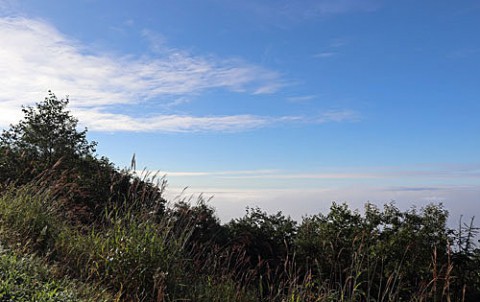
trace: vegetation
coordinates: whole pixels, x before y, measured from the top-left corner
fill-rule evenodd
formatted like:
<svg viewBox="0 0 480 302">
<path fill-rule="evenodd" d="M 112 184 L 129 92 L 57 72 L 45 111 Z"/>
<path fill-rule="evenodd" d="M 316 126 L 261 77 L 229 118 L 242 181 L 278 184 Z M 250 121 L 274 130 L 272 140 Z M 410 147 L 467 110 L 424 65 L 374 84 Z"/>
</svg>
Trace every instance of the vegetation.
<svg viewBox="0 0 480 302">
<path fill-rule="evenodd" d="M 101 289 L 65 278 L 55 276 L 55 272 L 52 268 L 45 265 L 42 260 L 32 256 L 20 257 L 9 251 L 2 249 L 0 251 L 0 301 L 27 301 L 50 302 L 97 301 L 112 301 L 114 297 L 110 295 L 105 291 Z"/>
<path fill-rule="evenodd" d="M 165 184 L 162 178 L 139 176 L 132 170 L 119 170 L 106 158 L 98 158 L 95 153 L 95 143 L 86 139 L 87 130 L 78 132 L 76 119 L 66 110 L 69 100 L 59 100 L 51 92 L 44 102 L 23 109 L 25 119 L 14 125 L 0 135 L 0 238 L 3 246 L 9 248 L 0 250 L 0 301 L 326 301 L 480 301 L 480 251 L 475 244 L 477 230 L 472 223 L 462 224 L 456 231 L 447 227 L 448 211 L 440 204 L 401 212 L 394 204 L 386 204 L 382 209 L 367 203 L 363 212 L 353 211 L 345 204 L 333 204 L 328 213 L 308 216 L 298 223 L 282 213 L 269 214 L 258 208 L 248 209 L 245 216 L 222 225 L 211 207 L 202 198 L 195 204 L 184 201 L 168 206 L 162 196 Z"/>
</svg>

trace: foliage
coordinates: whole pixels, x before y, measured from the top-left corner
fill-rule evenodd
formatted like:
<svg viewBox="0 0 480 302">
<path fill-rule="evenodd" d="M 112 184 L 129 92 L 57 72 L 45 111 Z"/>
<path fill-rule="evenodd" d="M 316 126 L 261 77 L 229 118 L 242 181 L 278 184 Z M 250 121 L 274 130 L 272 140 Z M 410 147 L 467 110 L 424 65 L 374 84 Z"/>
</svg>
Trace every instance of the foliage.
<svg viewBox="0 0 480 302">
<path fill-rule="evenodd" d="M 54 244 L 55 239 L 63 225 L 58 223 L 55 207 L 55 203 L 48 193 L 39 191 L 32 191 L 30 185 L 19 189 L 11 187 L 7 188 L 0 197 L 0 221 L 4 228 L 3 232 L 5 232 L 4 236 L 12 243 L 22 242 L 21 246 L 26 249 L 34 250 L 38 253 L 43 254 L 47 254 L 51 249 Z"/>
<path fill-rule="evenodd" d="M 285 217 L 281 212 L 271 215 L 263 211 L 258 208 L 247 208 L 246 215 L 241 218 L 233 220 L 226 226 L 234 244 L 241 245 L 246 249 L 248 256 L 255 265 L 259 258 L 265 261 L 271 261 L 275 264 L 283 259 L 287 256 L 293 245 L 293 241 L 296 234 L 296 222 L 289 217 Z"/>
<path fill-rule="evenodd" d="M 130 170 L 119 170 L 106 158 L 97 158 L 94 153 L 95 144 L 86 140 L 86 131 L 76 132 L 77 121 L 65 110 L 68 100 L 58 100 L 52 94 L 35 108 L 24 108 L 25 120 L 3 132 L 0 144 L 0 240 L 14 248 L 14 252 L 0 253 L 0 301 L 77 301 L 83 299 L 75 284 L 86 283 L 99 284 L 109 292 L 84 296 L 88 300 L 145 301 L 368 301 L 476 301 L 480 299 L 480 251 L 475 243 L 478 230 L 472 221 L 468 224 L 461 223 L 457 231 L 447 227 L 448 211 L 440 204 L 402 211 L 393 204 L 386 204 L 382 209 L 367 203 L 364 211 L 352 210 L 345 204 L 333 204 L 328 212 L 307 216 L 299 223 L 281 213 L 269 214 L 258 208 L 248 208 L 245 216 L 222 225 L 212 207 L 202 198 L 195 204 L 183 200 L 167 207 L 162 195 L 166 184 L 165 179 L 136 174 L 134 158 Z M 37 257 L 55 267 L 55 275 L 37 269 Z M 69 140 L 50 136 L 55 126 L 55 136 L 70 136 Z M 75 278 L 79 283 L 66 282 L 67 278 Z M 36 256 L 19 257 L 15 254 Z"/>
<path fill-rule="evenodd" d="M 150 300 L 161 296 L 165 299 L 190 298 L 196 301 L 209 301 L 214 296 L 216 301 L 224 301 L 218 296 L 229 297 L 240 297 L 231 278 L 223 277 L 221 281 L 208 274 L 202 276 L 195 272 L 208 272 L 203 268 L 196 268 L 191 259 L 204 259 L 206 251 L 199 246 L 201 240 L 206 235 L 196 231 L 201 229 L 201 209 L 209 209 L 205 204 L 193 207 L 184 203 L 180 208 L 176 207 L 169 209 L 159 220 L 157 216 L 145 216 L 144 212 L 132 207 L 127 213 L 124 209 L 105 212 L 104 220 L 109 222 L 100 226 L 91 225 L 88 230 L 71 225 L 55 208 L 55 202 L 48 191 L 37 193 L 38 187 L 34 185 L 28 185 L 20 188 L 10 187 L 0 198 L 0 237 L 13 246 L 18 246 L 21 253 L 36 253 L 57 264 L 62 273 L 80 280 L 91 281 L 101 284 L 115 296 L 138 301 Z M 200 217 L 183 215 L 185 208 L 191 208 L 199 213 Z M 189 290 L 189 284 L 195 284 L 196 291 Z M 202 252 L 197 256 L 195 248 Z M 194 241 L 193 235 L 198 236 Z"/>
<path fill-rule="evenodd" d="M 41 191 L 37 185 L 28 185 L 20 188 L 10 187 L 0 198 L 0 236 L 12 246 L 18 246 L 22 253 L 33 252 L 58 265 L 58 273 L 80 280 L 102 284 L 111 294 L 125 300 L 152 301 L 174 301 L 181 299 L 200 301 L 353 301 L 440 301 L 449 298 L 453 301 L 473 301 L 479 293 L 478 276 L 479 251 L 472 242 L 466 245 L 465 238 L 472 229 L 463 229 L 463 236 L 445 227 L 446 212 L 441 205 L 430 205 L 420 210 L 401 211 L 391 204 L 381 210 L 368 204 L 363 215 L 343 205 L 333 204 L 329 213 L 305 217 L 300 225 L 280 213 L 269 215 L 259 209 L 249 210 L 245 216 L 222 226 L 215 217 L 214 211 L 203 201 L 193 206 L 184 202 L 168 208 L 163 216 L 147 215 L 136 207 L 103 213 L 105 225 L 72 226 L 57 209 L 51 190 Z M 456 243 L 462 237 L 463 246 Z"/>
<path fill-rule="evenodd" d="M 50 167 L 60 159 L 71 164 L 77 159 L 92 156 L 95 151 L 96 142 L 89 142 L 86 138 L 87 129 L 81 131 L 77 131 L 78 120 L 69 114 L 71 113 L 65 110 L 69 102 L 68 98 L 60 100 L 51 91 L 42 103 L 37 103 L 35 107 L 23 107 L 24 118 L 16 125 L 11 125 L 9 130 L 4 130 L 0 138 L 0 149 L 3 154 L 0 166 L 3 181 L 7 175 L 16 180 L 30 180 L 33 176 Z"/>
<path fill-rule="evenodd" d="M 55 277 L 51 267 L 47 266 L 38 258 L 33 256 L 25 257 L 19 257 L 12 252 L 4 249 L 0 245 L 0 301 L 10 301 L 27 302 L 31 301 L 42 302 L 105 301 L 111 301 L 112 297 L 100 289 L 63 278 L 59 278 Z"/>
<path fill-rule="evenodd" d="M 191 235 L 188 243 L 191 248 L 197 245 L 211 246 L 218 245 L 223 245 L 226 243 L 228 235 L 226 229 L 221 226 L 219 218 L 216 215 L 215 211 L 202 196 L 199 196 L 197 203 L 193 205 L 189 202 L 182 200 L 176 203 L 166 211 L 165 215 L 174 221 L 175 221 L 174 228 L 176 232 L 181 233 L 186 228 L 191 228 Z"/>
<path fill-rule="evenodd" d="M 156 184 L 145 178 L 141 178 L 128 170 L 119 170 L 105 157 L 98 158 L 95 153 L 96 142 L 88 142 L 87 137 L 87 128 L 82 131 L 77 130 L 78 121 L 66 108 L 69 103 L 69 99 L 59 99 L 50 91 L 48 97 L 34 107 L 23 107 L 24 119 L 15 125 L 10 125 L 10 129 L 4 130 L 0 137 L 0 188 L 13 183 L 18 186 L 34 182 L 44 187 L 55 188 L 57 197 L 63 202 L 63 211 L 72 222 L 88 224 L 103 217 L 102 212 L 107 208 L 118 208 L 121 204 L 126 208 L 136 207 L 141 208 L 147 212 L 155 212 L 158 216 L 163 213 L 165 201 L 162 197 L 164 183 Z"/>
<path fill-rule="evenodd" d="M 230 248 L 242 252 L 232 259 L 234 263 L 229 265 L 236 268 L 241 271 L 253 270 L 252 275 L 239 274 L 242 278 L 254 284 L 258 284 L 260 288 L 259 293 L 260 297 L 268 296 L 278 289 L 277 285 L 284 281 L 283 271 L 285 262 L 293 252 L 293 243 L 296 233 L 296 222 L 289 217 L 286 217 L 280 212 L 270 215 L 258 208 L 247 208 L 245 216 L 241 218 L 233 220 L 226 226 L 230 239 Z M 238 266 L 238 263 L 243 263 L 243 266 Z"/>
<path fill-rule="evenodd" d="M 341 288 L 349 288 L 348 293 L 354 298 L 358 298 L 353 294 L 359 294 L 367 300 L 382 295 L 387 295 L 394 300 L 410 299 L 419 286 L 424 286 L 440 274 L 446 274 L 448 269 L 447 251 L 449 240 L 445 224 L 448 214 L 441 205 L 429 205 L 419 212 L 414 209 L 402 212 L 392 204 L 385 205 L 383 211 L 371 204 L 366 204 L 364 216 L 349 210 L 346 204 L 341 205 L 333 204 L 328 215 L 319 214 L 304 218 L 297 240 L 298 256 L 308 267 L 312 267 L 316 276 L 333 285 L 339 284 Z M 435 285 L 442 289 L 443 284 L 438 281 Z"/>
<path fill-rule="evenodd" d="M 452 253 L 451 257 L 452 265 L 452 275 L 456 276 L 452 283 L 454 287 L 462 289 L 462 296 L 464 295 L 466 301 L 476 301 L 480 300 L 480 248 L 475 244 L 475 240 L 478 236 L 480 228 L 474 226 L 474 218 L 472 217 L 469 223 L 463 223 L 462 217 L 459 222 L 459 226 L 457 230 L 449 230 L 449 232 L 452 236 Z"/>
</svg>

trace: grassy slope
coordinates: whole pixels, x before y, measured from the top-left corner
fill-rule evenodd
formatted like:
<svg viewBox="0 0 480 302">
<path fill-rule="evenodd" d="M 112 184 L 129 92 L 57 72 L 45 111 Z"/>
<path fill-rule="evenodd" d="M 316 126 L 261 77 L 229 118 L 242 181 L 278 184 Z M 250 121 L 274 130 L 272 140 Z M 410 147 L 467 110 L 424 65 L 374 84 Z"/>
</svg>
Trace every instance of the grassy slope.
<svg viewBox="0 0 480 302">
<path fill-rule="evenodd" d="M 105 293 L 92 287 L 69 279 L 57 277 L 55 274 L 55 269 L 45 264 L 40 258 L 33 256 L 20 256 L 15 253 L 0 246 L 0 301 L 32 301 L 47 302 L 60 301 L 64 302 L 77 301 L 108 301 L 113 300 Z"/>
<path fill-rule="evenodd" d="M 27 186 L 20 189 L 7 189 L 0 198 L 0 240 L 14 248 L 18 256 L 35 253 L 39 258 L 16 256 L 13 252 L 3 253 L 1 271 L 4 276 L 0 280 L 0 302 L 7 301 L 82 301 L 82 293 L 89 293 L 83 301 L 113 301 L 115 296 L 122 295 L 122 300 L 129 301 L 172 301 L 182 298 L 191 301 L 255 301 L 239 299 L 235 284 L 226 280 L 217 283 L 211 280 L 204 280 L 187 269 L 190 259 L 185 259 L 182 255 L 182 251 L 191 229 L 188 224 L 180 234 L 175 233 L 171 224 L 172 220 L 165 219 L 158 223 L 138 220 L 137 217 L 128 215 L 112 218 L 111 225 L 98 229 L 93 226 L 86 232 L 68 224 L 61 218 L 55 206 L 56 200 L 51 198 L 47 192 L 38 192 L 37 188 Z M 109 297 L 90 286 L 89 288 L 55 277 L 46 266 L 41 266 L 40 259 L 58 265 L 57 274 L 88 283 L 99 284 L 108 289 Z M 169 288 L 168 298 L 162 294 L 164 288 Z"/>
<path fill-rule="evenodd" d="M 345 239 L 345 248 L 353 249 L 340 257 L 338 253 L 329 253 L 330 246 L 317 242 L 311 233 L 304 234 L 305 242 L 319 248 L 323 254 L 316 258 L 320 261 L 332 261 L 335 268 L 343 261 L 348 262 L 332 282 L 309 270 L 302 274 L 301 268 L 286 260 L 278 265 L 279 272 L 271 270 L 269 266 L 243 269 L 239 266 L 232 270 L 229 266 L 237 261 L 243 252 L 236 253 L 205 254 L 199 253 L 197 258 L 185 247 L 197 223 L 188 212 L 183 216 L 164 216 L 158 221 L 143 218 L 128 212 L 122 214 L 113 212 L 106 216 L 105 225 L 79 229 L 62 218 L 58 200 L 34 186 L 5 189 L 0 197 L 0 241 L 17 251 L 0 250 L 0 301 L 111 301 L 179 301 L 215 302 L 226 301 L 248 302 L 253 301 L 309 301 L 316 302 L 339 301 L 398 301 L 402 291 L 409 291 L 404 301 L 478 301 L 466 299 L 449 292 L 451 282 L 455 282 L 459 275 L 451 275 L 453 267 L 449 258 L 441 261 L 431 260 L 431 251 L 427 249 L 416 250 L 415 254 L 409 258 L 376 262 L 378 248 L 388 248 L 388 244 L 402 237 L 402 227 L 388 240 L 384 239 L 379 246 L 355 236 L 349 239 L 348 234 L 338 232 L 341 226 L 319 224 L 324 232 L 319 238 L 331 234 L 335 239 L 325 241 L 328 245 Z M 418 277 L 420 268 L 411 266 L 419 262 L 412 262 L 422 255 L 427 264 L 424 268 L 432 279 L 425 279 L 428 283 L 415 287 L 402 284 L 402 274 L 412 271 Z M 385 283 L 378 296 L 370 296 L 370 289 L 375 290 L 379 280 Z M 98 284 L 108 289 L 109 294 L 91 285 Z M 419 232 L 406 232 L 410 236 Z M 261 273 L 259 279 L 252 278 Z M 238 280 L 245 280 L 240 285 Z M 334 229 L 324 229 L 328 226 Z"/>
</svg>

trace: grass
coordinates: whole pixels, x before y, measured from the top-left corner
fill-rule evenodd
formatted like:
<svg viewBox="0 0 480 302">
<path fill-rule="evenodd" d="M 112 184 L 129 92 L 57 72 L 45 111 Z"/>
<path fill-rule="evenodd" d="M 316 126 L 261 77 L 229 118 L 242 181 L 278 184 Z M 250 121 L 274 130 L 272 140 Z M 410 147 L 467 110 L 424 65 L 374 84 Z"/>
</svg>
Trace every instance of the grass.
<svg viewBox="0 0 480 302">
<path fill-rule="evenodd" d="M 159 220 L 146 218 L 124 209 L 120 211 L 113 210 L 105 214 L 103 225 L 88 228 L 72 226 L 64 220 L 58 210 L 60 206 L 56 204 L 48 192 L 35 193 L 35 186 L 27 186 L 20 189 L 9 188 L 0 198 L 0 237 L 16 248 L 19 254 L 34 254 L 51 263 L 55 263 L 59 274 L 85 282 L 102 285 L 113 296 L 126 301 L 175 301 L 179 299 L 186 299 L 197 301 L 231 301 L 243 295 L 237 292 L 237 287 L 231 279 L 223 277 L 221 281 L 216 278 L 200 276 L 186 270 L 192 267 L 192 256 L 186 245 L 194 229 L 193 222 L 188 217 L 166 216 Z M 39 276 L 33 275 L 28 279 L 33 281 Z"/>
<path fill-rule="evenodd" d="M 430 249 L 415 250 L 404 242 L 417 242 L 409 235 L 427 232 L 422 228 L 406 230 L 403 224 L 384 230 L 349 236 L 338 222 L 346 217 L 352 221 L 346 213 L 339 211 L 343 216 L 312 220 L 306 235 L 305 248 L 318 248 L 304 255 L 313 257 L 311 263 L 301 260 L 300 237 L 296 241 L 297 249 L 292 249 L 278 262 L 260 258 L 253 262 L 245 247 L 231 237 L 227 243 L 215 243 L 217 234 L 204 243 L 194 241 L 202 227 L 199 221 L 202 215 L 193 215 L 193 208 L 170 209 L 160 217 L 134 211 L 136 205 L 122 207 L 121 211 L 114 208 L 105 211 L 100 224 L 78 226 L 71 223 L 62 215 L 62 206 L 48 190 L 40 189 L 33 184 L 18 188 L 6 188 L 0 197 L 0 239 L 12 249 L 0 251 L 0 301 L 209 301 L 267 301 L 278 302 L 375 301 L 469 301 L 465 297 L 466 284 L 461 295 L 453 289 L 458 279 L 455 275 L 452 255 L 437 253 L 437 243 Z M 420 268 L 426 271 L 419 282 L 412 282 L 420 277 Z M 428 263 L 422 267 L 415 267 L 416 263 Z M 406 238 L 398 235 L 408 231 Z M 349 225 L 347 230 L 355 230 Z"/>
<path fill-rule="evenodd" d="M 13 252 L 0 247 L 0 301 L 12 301 L 25 302 L 29 301 L 48 302 L 103 301 L 113 301 L 112 297 L 107 293 L 99 288 L 66 278 L 59 277 L 55 275 L 55 269 L 50 266 L 46 265 L 42 259 L 34 256 L 19 256 Z"/>
</svg>

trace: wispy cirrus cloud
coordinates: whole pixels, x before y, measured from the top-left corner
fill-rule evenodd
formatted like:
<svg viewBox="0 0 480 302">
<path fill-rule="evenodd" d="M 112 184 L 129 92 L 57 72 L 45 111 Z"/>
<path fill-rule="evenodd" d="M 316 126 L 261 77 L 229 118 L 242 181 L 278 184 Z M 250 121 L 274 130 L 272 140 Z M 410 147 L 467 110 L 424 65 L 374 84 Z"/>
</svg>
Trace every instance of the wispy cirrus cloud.
<svg viewBox="0 0 480 302">
<path fill-rule="evenodd" d="M 21 91 L 44 92 L 46 87 L 55 86 L 60 90 L 67 90 L 78 99 L 81 106 L 126 103 L 166 95 L 178 95 L 198 93 L 206 89 L 219 88 L 250 93 L 256 92 L 279 82 L 279 74 L 248 63 L 232 59 L 219 59 L 196 56 L 176 49 L 167 49 L 163 56 L 151 57 L 135 57 L 93 53 L 85 46 L 65 36 L 50 24 L 44 21 L 24 18 L 1 18 L 0 23 L 0 33 L 2 37 L 1 61 L 0 70 L 2 76 L 8 76 L 0 95 L 0 100 L 10 100 L 13 92 L 18 96 Z"/>
<path fill-rule="evenodd" d="M 352 12 L 369 12 L 378 9 L 380 5 L 380 1 L 372 0 L 319 0 L 317 1 L 308 1 L 309 5 L 304 11 L 304 15 L 308 17 L 314 17 L 329 14 L 340 14 Z"/>
<path fill-rule="evenodd" d="M 0 75 L 3 79 L 0 94 L 0 112 L 2 112 L 2 123 L 15 121 L 11 115 L 4 114 L 18 108 L 23 104 L 30 104 L 43 98 L 47 90 L 51 89 L 58 94 L 70 94 L 72 107 L 78 108 L 80 112 L 89 111 L 97 116 L 118 119 L 124 119 L 131 124 L 133 118 L 120 115 L 115 116 L 107 110 L 109 106 L 124 104 L 130 105 L 151 100 L 161 101 L 163 97 L 175 96 L 179 97 L 199 94 L 208 89 L 223 89 L 241 93 L 273 93 L 281 87 L 280 75 L 273 71 L 235 59 L 196 56 L 184 51 L 164 47 L 161 55 L 145 57 L 123 56 L 105 53 L 96 53 L 84 45 L 64 35 L 52 25 L 42 20 L 17 17 L 0 18 L 0 35 L 2 39 L 2 46 L 0 50 Z M 225 121 L 227 125 L 235 124 L 235 118 L 219 117 L 213 121 Z M 143 32 L 152 39 L 156 39 L 158 48 L 162 47 L 157 37 L 150 32 Z M 167 124 L 174 118 L 167 115 L 162 123 Z M 251 123 L 258 124 L 258 120 L 242 117 Z M 204 118 L 200 120 L 213 122 L 211 119 Z M 97 122 L 96 127 L 102 129 Z M 106 125 L 102 128 L 110 128 Z M 142 120 L 136 121 L 141 124 Z"/>
<path fill-rule="evenodd" d="M 0 35 L 2 39 L 2 46 L 0 50 L 0 76 L 4 79 L 0 93 L 0 126 L 4 127 L 21 119 L 20 105 L 29 105 L 42 99 L 49 88 L 59 95 L 66 94 L 70 95 L 71 109 L 81 122 L 94 131 L 181 132 L 216 131 L 227 132 L 248 130 L 285 123 L 326 123 L 358 120 L 358 114 L 349 110 L 326 111 L 314 117 L 300 116 L 260 116 L 252 114 L 210 116 L 198 116 L 187 114 L 168 114 L 156 111 L 142 116 L 134 116 L 118 110 L 119 106 L 133 106 L 144 103 L 153 102 L 168 112 L 169 107 L 187 103 L 191 97 L 213 89 L 223 89 L 238 93 L 255 94 L 267 94 L 277 92 L 283 85 L 281 76 L 273 71 L 235 59 L 225 59 L 193 55 L 187 52 L 165 46 L 165 41 L 162 36 L 149 31 L 143 31 L 143 36 L 150 40 L 157 54 L 152 57 L 119 56 L 114 54 L 94 52 L 89 48 L 78 41 L 68 38 L 49 23 L 41 20 L 17 17 L 13 18 L 0 18 Z"/>
<path fill-rule="evenodd" d="M 313 55 L 313 58 L 320 59 L 325 59 L 333 57 L 338 55 L 342 53 L 341 52 L 340 49 L 347 45 L 349 43 L 348 39 L 342 38 L 337 38 L 332 40 L 331 39 L 330 43 L 325 46 L 324 49 L 318 52 Z"/>
<path fill-rule="evenodd" d="M 9 13 L 13 11 L 14 4 L 15 4 L 14 0 L 0 0 L 0 16 L 4 14 Z"/>
<path fill-rule="evenodd" d="M 159 115 L 148 117 L 133 117 L 122 114 L 105 113 L 92 110 L 88 111 L 77 111 L 76 114 L 85 124 L 89 125 L 90 129 L 97 131 L 105 131 L 150 132 L 206 132 L 210 131 L 223 132 L 230 132 L 243 131 L 265 126 L 272 122 L 272 118 L 249 115 L 211 116 L 170 115 Z"/>
<path fill-rule="evenodd" d="M 361 119 L 361 115 L 357 112 L 352 110 L 329 110 L 320 114 L 318 118 L 316 120 L 317 123 L 338 122 L 343 122 L 348 121 L 352 122 L 354 121 L 358 121 Z"/>
<path fill-rule="evenodd" d="M 260 17 L 262 21 L 272 21 L 276 22 L 285 21 L 297 21 L 308 20 L 323 17 L 332 16 L 349 13 L 362 12 L 369 12 L 377 10 L 381 5 L 381 1 L 377 0 L 316 0 L 294 1 L 285 0 L 273 1 L 264 1 L 247 0 L 233 4 L 237 8 L 241 8 Z"/>
<path fill-rule="evenodd" d="M 182 100 L 210 89 L 224 89 L 240 93 L 261 94 L 276 92 L 283 85 L 278 73 L 235 59 L 224 59 L 196 56 L 180 50 L 164 47 L 165 42 L 162 37 L 150 31 L 144 31 L 142 35 L 149 39 L 157 53 L 162 53 L 155 57 L 135 57 L 93 53 L 84 45 L 67 37 L 46 21 L 23 18 L 0 18 L 0 34 L 2 41 L 0 68 L 0 75 L 4 80 L 0 94 L 0 122 L 3 127 L 20 119 L 20 105 L 30 104 L 43 98 L 46 90 L 51 89 L 58 93 L 68 93 L 71 97 L 71 104 L 74 112 L 90 129 L 98 131 L 152 131 L 175 132 L 216 131 L 242 131 L 287 122 L 305 122 L 314 123 L 335 122 L 354 118 L 350 111 L 326 112 L 316 118 L 292 116 L 277 117 L 249 115 L 208 116 L 176 115 L 156 113 L 140 117 L 112 111 L 113 107 L 120 105 L 133 105 L 148 101 L 165 102 L 165 108 L 171 105 L 171 97 Z"/>
<path fill-rule="evenodd" d="M 287 99 L 289 102 L 298 103 L 304 103 L 309 102 L 319 97 L 316 95 L 302 95 L 300 96 L 292 96 L 287 98 Z"/>
<path fill-rule="evenodd" d="M 323 51 L 325 52 L 320 52 L 314 55 L 314 58 L 329 58 L 334 56 L 338 53 L 331 51 Z"/>
<path fill-rule="evenodd" d="M 238 175 L 236 176 L 245 175 L 262 175 L 264 174 L 269 175 L 273 173 L 278 173 L 280 170 L 264 169 L 258 170 L 243 170 L 221 171 L 200 171 L 174 172 L 176 171 L 165 172 L 166 176 L 181 177 L 187 177 L 208 176 L 227 176 Z"/>
<path fill-rule="evenodd" d="M 276 117 L 270 116 L 248 115 L 204 116 L 180 115 L 168 115 L 162 114 L 145 117 L 132 117 L 124 114 L 114 113 L 107 113 L 96 110 L 81 110 L 75 110 L 75 115 L 92 130 L 112 132 L 118 131 L 131 132 L 208 132 L 212 131 L 217 132 L 236 132 L 243 131 L 289 123 L 297 123 L 320 124 L 333 122 L 356 121 L 356 116 L 349 111 L 343 112 L 327 112 L 315 118 L 300 116 L 282 116 Z"/>
<path fill-rule="evenodd" d="M 460 48 L 462 49 L 457 49 L 448 53 L 447 56 L 448 58 L 453 59 L 465 59 L 480 55 L 480 48 Z"/>
</svg>

